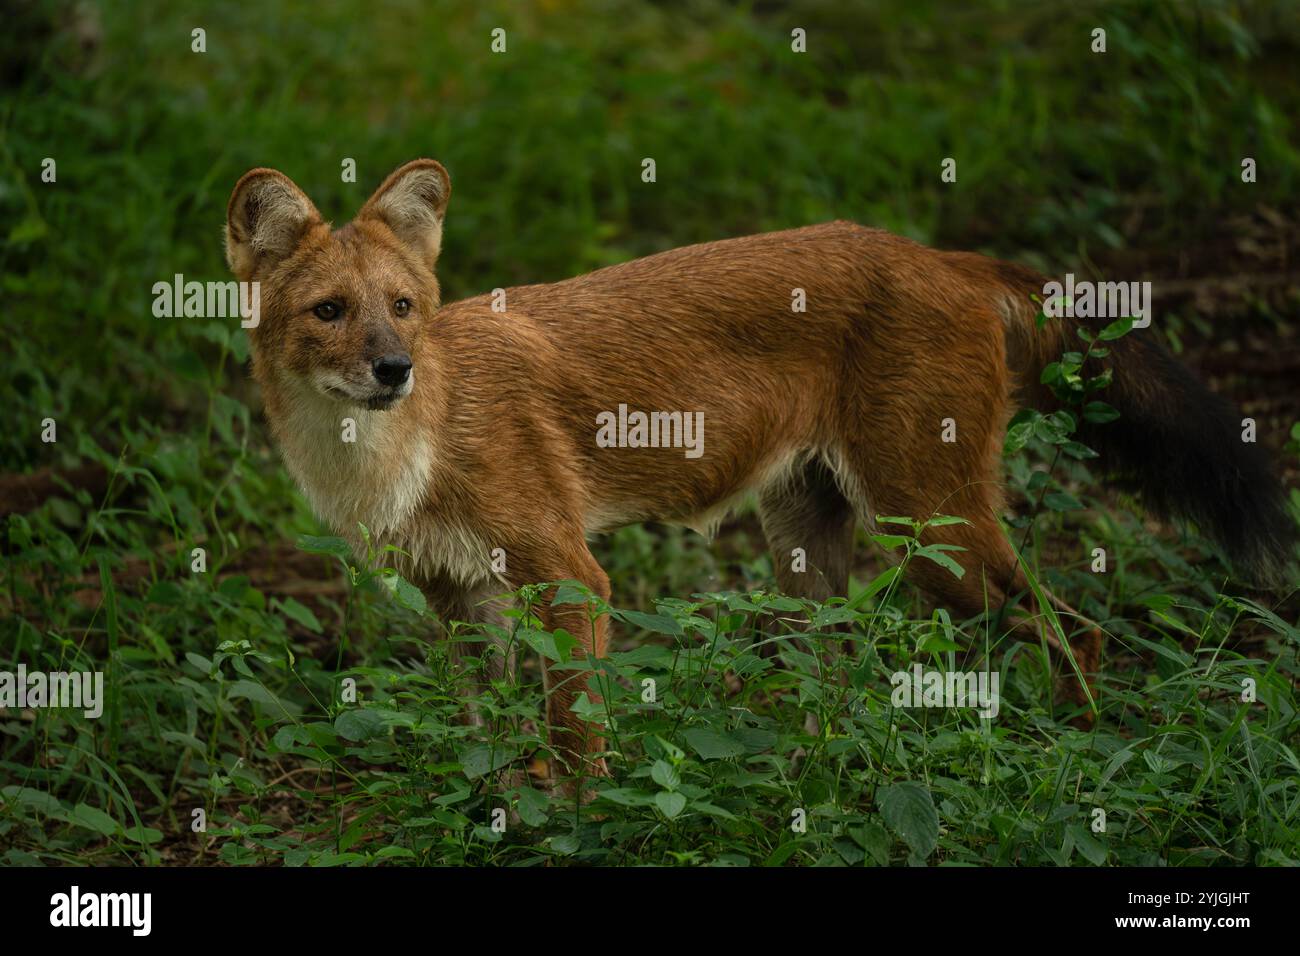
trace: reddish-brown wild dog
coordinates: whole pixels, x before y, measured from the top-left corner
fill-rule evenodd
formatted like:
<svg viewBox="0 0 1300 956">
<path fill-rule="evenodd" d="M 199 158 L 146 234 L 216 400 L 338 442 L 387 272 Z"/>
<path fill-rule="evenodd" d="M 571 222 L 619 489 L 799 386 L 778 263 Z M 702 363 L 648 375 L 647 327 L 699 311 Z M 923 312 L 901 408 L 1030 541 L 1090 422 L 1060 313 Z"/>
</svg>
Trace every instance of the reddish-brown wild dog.
<svg viewBox="0 0 1300 956">
<path fill-rule="evenodd" d="M 375 542 L 402 548 L 397 568 L 422 587 L 444 620 L 482 618 L 492 595 L 530 583 L 576 579 L 608 601 L 609 581 L 587 547 L 588 536 L 650 519 L 704 528 L 747 492 L 756 493 L 781 586 L 791 593 L 820 599 L 846 593 L 855 527 L 882 515 L 960 515 L 970 523 L 932 528 L 925 539 L 957 545 L 962 578 L 924 560 L 908 568 L 915 582 L 961 615 L 975 614 L 1026 592 L 1027 583 L 996 519 L 1002 507 L 999 456 L 1007 420 L 1018 405 L 1051 406 L 1038 373 L 1076 339 L 1064 319 L 1037 330 L 1032 295 L 1042 293 L 1045 279 L 1031 270 L 972 254 L 937 251 L 875 229 L 839 222 L 676 249 L 554 284 L 508 288 L 502 312 L 488 295 L 443 306 L 434 272 L 451 184 L 441 164 L 421 158 L 394 171 L 347 226 L 334 231 L 291 179 L 271 169 L 253 169 L 238 181 L 228 205 L 227 258 L 237 279 L 262 283 L 262 321 L 251 331 L 254 374 L 287 466 L 317 511 L 354 544 L 364 523 Z M 1264 577 L 1286 560 L 1293 528 L 1264 454 L 1239 440 L 1239 415 L 1205 389 L 1144 330 L 1111 343 L 1115 382 L 1105 395 L 1122 417 L 1083 436 L 1158 509 L 1200 522 L 1247 569 Z M 621 406 L 645 412 L 703 413 L 702 451 L 696 458 L 679 447 L 605 447 L 597 442 L 598 421 Z M 559 671 L 547 683 L 552 746 L 573 772 L 606 773 L 598 734 L 570 710 L 579 693 L 596 694 L 571 672 Z M 543 625 L 570 631 L 589 655 L 606 653 L 607 623 L 590 624 L 583 606 L 542 604 Z M 1089 679 L 1098 667 L 1100 632 L 1089 623 L 1084 624 L 1071 653 Z M 793 574 L 789 555 L 805 548 L 808 570 Z M 957 424 L 956 442 L 939 440 L 945 418 Z M 493 549 L 504 549 L 506 571 L 493 571 Z M 355 421 L 355 442 L 342 441 L 345 417 Z M 806 312 L 791 308 L 795 289 L 805 290 Z"/>
</svg>

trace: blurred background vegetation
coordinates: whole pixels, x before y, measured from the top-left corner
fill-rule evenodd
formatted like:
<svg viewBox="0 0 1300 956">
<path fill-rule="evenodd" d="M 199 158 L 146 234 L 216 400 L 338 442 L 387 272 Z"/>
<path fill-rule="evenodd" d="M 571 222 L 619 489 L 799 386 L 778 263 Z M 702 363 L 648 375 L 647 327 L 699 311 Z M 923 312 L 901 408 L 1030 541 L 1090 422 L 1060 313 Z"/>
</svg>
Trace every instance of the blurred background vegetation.
<svg viewBox="0 0 1300 956">
<path fill-rule="evenodd" d="M 8 468 L 30 469 L 72 452 L 79 434 L 116 453 L 127 430 L 197 428 L 206 418 L 217 375 L 238 393 L 243 348 L 223 324 L 153 318 L 151 284 L 173 276 L 226 279 L 220 240 L 226 200 L 237 176 L 254 165 L 281 168 L 305 188 L 328 218 L 344 223 L 387 172 L 406 159 L 428 154 L 448 165 L 454 188 L 440 276 L 449 299 L 513 284 L 551 280 L 671 246 L 839 218 L 885 227 L 940 246 L 980 249 L 1058 272 L 1109 263 L 1128 280 L 1158 269 L 1170 276 L 1198 247 L 1220 266 L 1234 239 L 1231 217 L 1267 207 L 1289 217 L 1300 174 L 1293 121 L 1300 108 L 1294 65 L 1300 43 L 1300 14 L 1292 2 L 947 3 L 929 0 L 731 4 L 704 2 L 383 3 L 293 2 L 257 5 L 17 2 L 0 50 L 6 74 L 0 178 L 6 365 L 0 395 L 9 423 L 0 440 Z M 55 450 L 39 443 L 37 423 L 55 416 L 67 436 Z M 941 184 L 938 165 L 948 156 L 958 159 L 958 183 Z M 1259 163 L 1258 183 L 1242 184 L 1239 163 L 1248 155 Z M 640 182 L 641 158 L 656 158 L 658 183 Z M 38 178 L 45 156 L 58 161 L 57 185 Z M 507 53 L 490 53 L 490 30 L 507 30 Z M 1089 52 L 1095 26 L 1107 29 L 1107 53 Z M 807 30 L 808 53 L 790 52 L 794 27 Z M 191 29 L 206 29 L 207 53 L 191 52 Z M 357 183 L 340 181 L 345 156 L 357 160 Z M 237 361 L 219 368 L 223 346 Z"/>
<path fill-rule="evenodd" d="M 172 279 L 226 280 L 220 237 L 230 188 L 248 167 L 271 166 L 287 172 L 337 224 L 347 220 L 391 168 L 417 155 L 447 165 L 454 183 L 439 273 L 448 300 L 514 284 L 551 280 L 682 244 L 845 217 L 941 246 L 984 251 L 1053 272 L 1155 282 L 1157 327 L 1192 364 L 1260 421 L 1260 441 L 1280 451 L 1300 413 L 1297 296 L 1300 11 L 1290 0 L 1096 2 L 891 0 L 868 2 L 446 2 L 108 3 L 8 0 L 0 47 L 0 400 L 0 514 L 6 514 L 4 643 L 15 658 L 68 661 L 83 653 L 166 675 L 187 648 L 209 654 L 217 639 L 246 632 L 248 607 L 278 618 L 281 634 L 330 645 L 312 611 L 346 618 L 337 573 L 291 546 L 295 533 L 320 530 L 268 447 L 241 329 L 228 320 L 154 318 L 152 284 Z M 713 545 L 671 529 L 630 529 L 602 546 L 619 601 L 646 607 L 654 595 L 771 579 L 751 518 L 742 517 Z M 161 753 L 139 761 L 141 785 L 161 796 L 204 774 Z M 30 726 L 8 725 L 7 767 L 38 763 Z M 240 748 L 215 730 L 197 753 L 228 769 Z M 137 734 L 166 724 L 141 696 L 157 674 L 135 684 Z M 211 585 L 184 581 L 195 542 L 210 549 Z M 657 183 L 641 182 L 641 158 L 657 160 Z M 957 159 L 957 183 L 940 182 L 943 158 Z M 58 443 L 41 442 L 43 419 L 57 420 Z M 1258 182 L 1242 183 L 1242 158 L 1257 161 Z M 506 30 L 507 52 L 491 53 L 491 30 Z M 807 53 L 791 52 L 792 29 L 806 30 Z M 1106 53 L 1091 52 L 1094 28 L 1106 29 Z M 357 182 L 341 181 L 343 159 L 356 160 Z M 57 182 L 41 182 L 45 158 L 57 161 Z M 191 51 L 193 29 L 206 30 L 206 53 Z M 194 703 L 175 701 L 194 731 Z M 1172 551 L 1158 561 L 1187 572 Z M 61 769 L 41 785 L 58 791 Z"/>
</svg>

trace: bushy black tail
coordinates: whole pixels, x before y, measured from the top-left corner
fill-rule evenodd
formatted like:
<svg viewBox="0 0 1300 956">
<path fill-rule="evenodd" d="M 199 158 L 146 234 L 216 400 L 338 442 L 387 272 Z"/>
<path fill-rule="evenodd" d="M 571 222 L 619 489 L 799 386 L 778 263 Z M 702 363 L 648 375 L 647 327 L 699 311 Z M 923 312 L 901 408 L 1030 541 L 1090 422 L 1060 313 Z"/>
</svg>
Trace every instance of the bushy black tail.
<svg viewBox="0 0 1300 956">
<path fill-rule="evenodd" d="M 1245 439 L 1246 427 L 1242 414 L 1228 401 L 1214 394 L 1158 341 L 1152 328 L 1135 330 L 1109 343 L 1110 355 L 1098 363 L 1112 368 L 1113 382 L 1098 395 L 1121 413 L 1119 419 L 1099 424 L 1084 423 L 1079 438 L 1100 453 L 1102 465 L 1117 484 L 1138 494 L 1144 505 L 1163 516 L 1190 519 L 1222 547 L 1237 570 L 1253 583 L 1281 584 L 1294 557 L 1298 526 L 1287 508 L 1285 493 L 1265 447 Z"/>
<path fill-rule="evenodd" d="M 1189 519 L 1221 546 L 1237 571 L 1249 582 L 1265 585 L 1294 584 L 1298 528 L 1266 449 L 1244 439 L 1243 415 L 1226 400 L 1214 394 L 1161 343 L 1154 328 L 1133 329 L 1119 339 L 1097 344 L 1110 352 L 1104 359 L 1090 359 L 1083 373 L 1090 378 L 1110 367 L 1114 379 L 1095 396 L 1118 410 L 1120 418 L 1104 423 L 1082 422 L 1078 438 L 1101 454 L 1100 464 L 1113 484 L 1136 493 L 1147 507 L 1161 517 Z M 1038 384 L 1042 369 L 1068 349 L 1085 350 L 1075 331 L 1084 320 L 1052 319 L 1039 329 L 1036 320 L 1046 280 L 1031 269 L 986 259 L 995 282 L 1012 294 L 1003 299 L 1007 321 L 1007 350 L 1010 367 L 1020 380 L 1019 400 L 1047 412 L 1060 406 L 1052 392 Z M 1087 321 L 1094 334 L 1109 321 Z"/>
</svg>

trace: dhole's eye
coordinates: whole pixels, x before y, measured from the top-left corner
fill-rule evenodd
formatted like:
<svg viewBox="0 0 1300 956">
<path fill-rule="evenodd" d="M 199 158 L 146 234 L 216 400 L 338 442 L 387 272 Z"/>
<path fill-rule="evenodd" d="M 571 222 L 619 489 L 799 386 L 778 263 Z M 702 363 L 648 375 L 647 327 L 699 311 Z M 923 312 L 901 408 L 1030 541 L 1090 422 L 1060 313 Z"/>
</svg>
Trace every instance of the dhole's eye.
<svg viewBox="0 0 1300 956">
<path fill-rule="evenodd" d="M 325 302 L 318 305 L 313 309 L 313 313 L 320 319 L 328 321 L 336 319 L 340 313 L 339 307 L 334 302 Z"/>
<path fill-rule="evenodd" d="M 403 317 L 407 315 L 411 308 L 411 304 L 409 300 L 405 298 L 401 298 L 396 300 L 393 306 L 395 314 L 399 317 Z"/>
</svg>

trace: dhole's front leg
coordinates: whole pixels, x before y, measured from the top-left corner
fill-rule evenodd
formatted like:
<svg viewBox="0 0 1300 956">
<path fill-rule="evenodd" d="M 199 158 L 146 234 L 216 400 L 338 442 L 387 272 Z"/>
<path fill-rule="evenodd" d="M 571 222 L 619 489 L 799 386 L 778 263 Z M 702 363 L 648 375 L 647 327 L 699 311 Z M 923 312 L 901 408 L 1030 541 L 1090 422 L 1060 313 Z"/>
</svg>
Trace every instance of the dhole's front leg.
<svg viewBox="0 0 1300 956">
<path fill-rule="evenodd" d="M 551 661 L 543 660 L 546 693 L 549 740 L 564 770 L 575 776 L 609 776 L 605 758 L 596 755 L 604 748 L 604 742 L 596 727 L 572 712 L 572 705 L 583 692 L 593 703 L 603 700 L 588 672 L 556 668 Z M 580 536 L 577 542 L 564 546 L 552 542 L 544 549 L 522 548 L 510 553 L 510 578 L 518 585 L 550 581 L 577 580 L 603 601 L 608 602 L 610 593 L 608 577 L 589 552 Z M 562 628 L 579 641 L 572 654 L 574 661 L 606 655 L 608 623 L 606 614 L 592 619 L 592 608 L 587 604 L 551 605 L 556 591 L 552 587 L 543 594 L 536 610 L 544 628 L 550 631 Z"/>
</svg>

